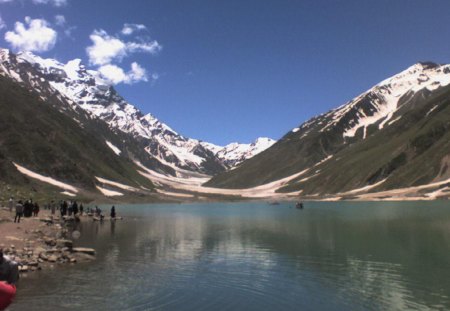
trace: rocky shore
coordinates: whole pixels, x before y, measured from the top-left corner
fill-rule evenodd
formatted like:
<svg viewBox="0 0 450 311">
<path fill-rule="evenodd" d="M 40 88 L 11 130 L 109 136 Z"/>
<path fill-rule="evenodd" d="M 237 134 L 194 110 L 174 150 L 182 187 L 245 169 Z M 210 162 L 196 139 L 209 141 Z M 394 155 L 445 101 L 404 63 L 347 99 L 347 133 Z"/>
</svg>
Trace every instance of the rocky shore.
<svg viewBox="0 0 450 311">
<path fill-rule="evenodd" d="M 69 235 L 71 231 L 70 228 L 74 221 L 83 221 L 83 217 L 80 219 L 55 217 L 50 215 L 49 211 L 41 211 L 39 217 L 22 218 L 20 223 L 14 223 L 14 213 L 5 208 L 0 208 L 0 247 L 4 249 L 4 254 L 9 256 L 19 264 L 19 272 L 26 273 L 54 267 L 58 265 L 67 264 L 75 264 L 81 262 L 91 261 L 95 259 L 95 249 L 89 248 L 75 247 L 74 242 Z"/>
</svg>

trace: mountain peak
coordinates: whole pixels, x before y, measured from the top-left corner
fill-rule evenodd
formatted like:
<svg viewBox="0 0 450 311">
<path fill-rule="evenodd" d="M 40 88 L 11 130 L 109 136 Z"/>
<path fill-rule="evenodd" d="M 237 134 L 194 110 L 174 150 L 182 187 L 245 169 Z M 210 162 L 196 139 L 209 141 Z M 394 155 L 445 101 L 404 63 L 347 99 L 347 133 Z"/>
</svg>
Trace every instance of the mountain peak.
<svg viewBox="0 0 450 311">
<path fill-rule="evenodd" d="M 54 59 L 44 59 L 30 52 L 20 52 L 14 57 L 10 57 L 9 50 L 2 50 L 3 54 L 9 54 L 0 60 L 8 63 L 6 74 L 12 77 L 17 81 L 23 81 L 18 73 L 25 74 L 29 67 L 20 65 L 26 63 L 32 66 L 36 74 L 29 86 L 37 90 L 41 82 L 48 82 L 45 87 L 50 87 L 50 93 L 58 92 L 92 117 L 106 122 L 111 129 L 119 130 L 127 135 L 130 135 L 142 145 L 142 150 L 146 158 L 155 160 L 170 174 L 179 169 L 208 174 L 214 174 L 225 169 L 228 165 L 223 162 L 217 155 L 217 148 L 212 144 L 205 144 L 195 139 L 184 137 L 149 113 L 145 115 L 116 92 L 114 88 L 102 80 L 97 71 L 87 70 L 80 59 L 73 59 L 64 64 Z M 267 141 L 263 140 L 250 152 L 247 147 L 239 156 L 241 162 L 263 148 L 259 145 L 268 146 Z"/>
</svg>

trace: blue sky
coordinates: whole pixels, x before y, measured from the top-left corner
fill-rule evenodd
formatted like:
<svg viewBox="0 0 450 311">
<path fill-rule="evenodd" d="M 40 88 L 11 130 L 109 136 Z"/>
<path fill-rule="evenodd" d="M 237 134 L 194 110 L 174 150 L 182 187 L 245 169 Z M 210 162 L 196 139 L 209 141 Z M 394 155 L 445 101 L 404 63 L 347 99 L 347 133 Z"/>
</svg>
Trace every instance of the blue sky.
<svg viewBox="0 0 450 311">
<path fill-rule="evenodd" d="M 129 0 L 0 0 L 0 46 L 18 50 L 24 46 L 33 49 L 35 53 L 43 57 L 53 57 L 64 62 L 78 57 L 92 69 L 102 68 L 112 79 L 121 94 L 145 113 L 150 112 L 183 135 L 223 145 L 234 141 L 249 142 L 260 136 L 267 136 L 278 139 L 288 131 L 313 116 L 339 106 L 377 83 L 419 61 L 450 62 L 450 1 L 392 0 L 375 1 L 363 0 L 310 0 L 228 0 Z M 34 28 L 52 30 L 45 36 L 36 36 L 47 42 L 30 42 L 7 33 L 17 34 L 16 22 L 22 23 L 25 30 L 29 30 L 34 20 Z M 94 46 L 92 38 L 118 44 L 117 56 L 99 48 L 89 55 L 86 48 Z M 125 24 L 130 24 L 131 34 L 121 33 Z"/>
</svg>

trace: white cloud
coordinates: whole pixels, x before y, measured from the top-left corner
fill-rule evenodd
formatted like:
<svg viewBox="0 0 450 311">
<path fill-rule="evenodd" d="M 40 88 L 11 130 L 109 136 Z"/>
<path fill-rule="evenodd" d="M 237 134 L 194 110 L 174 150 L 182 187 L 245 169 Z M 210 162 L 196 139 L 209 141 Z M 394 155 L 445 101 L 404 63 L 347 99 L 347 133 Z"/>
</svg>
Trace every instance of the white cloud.
<svg viewBox="0 0 450 311">
<path fill-rule="evenodd" d="M 126 56 L 133 53 L 141 52 L 154 54 L 161 50 L 161 47 L 157 41 L 127 42 L 110 35 L 105 30 L 96 30 L 89 36 L 93 43 L 93 44 L 86 49 L 89 59 L 90 64 L 102 66 L 109 64 L 115 61 L 121 61 Z"/>
<path fill-rule="evenodd" d="M 24 51 L 44 52 L 52 49 L 55 45 L 57 37 L 57 32 L 51 28 L 46 20 L 42 19 L 31 19 L 28 15 L 25 19 L 25 23 L 17 22 L 16 21 L 14 31 L 8 31 L 5 35 L 5 39 L 13 48 Z"/>
<path fill-rule="evenodd" d="M 125 23 L 121 32 L 124 35 L 130 35 L 137 31 L 139 31 L 147 29 L 148 28 L 144 25 L 140 24 L 133 24 Z"/>
<path fill-rule="evenodd" d="M 68 4 L 68 0 L 31 0 L 32 3 L 38 5 L 42 4 L 45 5 L 49 4 L 50 5 L 57 7 L 62 7 L 67 5 Z M 5 3 L 15 2 L 19 2 L 23 3 L 23 0 L 0 0 L 0 4 Z"/>
<path fill-rule="evenodd" d="M 52 5 L 56 7 L 62 7 L 67 5 L 68 4 L 68 0 L 33 0 L 31 1 L 35 4 L 48 4 Z"/>
<path fill-rule="evenodd" d="M 131 63 L 131 70 L 125 73 L 123 69 L 115 65 L 110 64 L 101 66 L 98 70 L 102 78 L 111 84 L 118 84 L 120 83 L 131 84 L 142 81 L 148 81 L 147 73 L 145 69 L 135 62 Z"/>
<path fill-rule="evenodd" d="M 126 49 L 126 44 L 118 38 L 113 37 L 109 35 L 103 30 L 96 30 L 89 36 L 93 43 L 94 44 L 86 48 L 90 63 L 96 65 L 105 65 L 110 63 L 114 60 L 121 61 L 125 57 L 127 53 Z"/>
<path fill-rule="evenodd" d="M 6 29 L 6 24 L 0 15 L 0 30 L 4 29 L 5 27 Z"/>
<path fill-rule="evenodd" d="M 157 41 L 151 41 L 149 42 L 138 43 L 136 42 L 131 42 L 127 43 L 127 51 L 131 52 L 132 53 L 141 52 L 145 52 L 153 54 L 155 54 L 161 50 L 161 47 Z"/>
<path fill-rule="evenodd" d="M 61 15 L 57 15 L 53 18 L 55 19 L 55 24 L 59 26 L 63 26 L 67 23 L 66 22 L 65 16 Z"/>
<path fill-rule="evenodd" d="M 129 57 L 133 54 L 140 53 L 157 54 L 162 48 L 157 41 L 144 38 L 129 38 L 125 40 L 119 37 L 120 34 L 130 36 L 136 31 L 144 30 L 147 28 L 143 25 L 133 24 L 125 24 L 121 32 L 116 35 L 110 35 L 104 30 L 94 30 L 90 36 L 92 44 L 86 48 L 86 51 L 91 65 L 97 66 L 100 77 L 110 84 L 117 84 L 121 83 L 130 84 L 136 83 L 142 81 L 148 81 L 149 77 L 145 68 L 142 67 L 136 62 L 131 63 L 131 68 L 127 72 L 116 64 L 121 62 L 125 57 Z M 156 73 L 150 75 L 151 81 L 156 81 L 159 77 Z"/>
</svg>

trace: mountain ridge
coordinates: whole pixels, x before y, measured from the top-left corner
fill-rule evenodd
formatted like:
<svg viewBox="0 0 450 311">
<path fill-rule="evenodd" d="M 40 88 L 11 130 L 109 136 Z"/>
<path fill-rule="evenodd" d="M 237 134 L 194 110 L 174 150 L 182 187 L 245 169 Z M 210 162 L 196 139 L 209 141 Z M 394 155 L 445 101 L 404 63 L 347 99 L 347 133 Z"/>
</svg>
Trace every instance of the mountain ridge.
<svg viewBox="0 0 450 311">
<path fill-rule="evenodd" d="M 434 165 L 420 164 L 434 167 L 433 173 L 427 171 L 423 176 L 412 179 L 414 168 L 408 168 L 408 163 L 418 161 L 418 149 L 410 146 L 422 146 L 428 139 L 432 142 L 430 148 L 437 142 L 445 151 L 438 152 L 443 159 L 450 152 L 446 143 L 440 140 L 443 136 L 443 129 L 447 128 L 446 109 L 447 101 L 450 97 L 450 65 L 440 65 L 428 62 L 414 64 L 400 73 L 382 81 L 343 105 L 310 119 L 287 133 L 276 144 L 243 163 L 235 169 L 213 177 L 204 186 L 239 189 L 254 187 L 292 176 L 303 171 L 308 172 L 291 180 L 278 190 L 282 192 L 300 191 L 305 195 L 338 193 L 374 185 L 387 178 L 387 181 L 378 185 L 371 190 L 393 189 L 397 187 L 417 185 L 418 180 L 425 183 L 442 180 L 443 176 L 436 176 L 441 160 L 430 155 Z M 359 172 L 337 160 L 344 160 L 359 167 Z M 427 122 L 434 125 L 428 132 L 421 133 Z M 405 141 L 397 141 L 396 137 L 406 132 Z M 395 141 L 399 146 L 390 146 L 389 140 Z M 444 113 L 444 119 L 440 120 L 438 112 Z M 372 154 L 378 154 L 378 159 L 373 158 Z M 398 177 L 404 169 L 403 177 Z M 372 144 L 376 140 L 379 146 Z"/>
<path fill-rule="evenodd" d="M 91 116 L 105 121 L 112 128 L 131 135 L 142 143 L 144 151 L 157 162 L 156 169 L 166 174 L 175 175 L 177 168 L 212 175 L 225 170 L 235 164 L 234 160 L 218 157 L 215 151 L 207 148 L 210 144 L 205 144 L 198 140 L 184 137 L 149 113 L 144 114 L 118 94 L 114 88 L 103 80 L 98 72 L 86 69 L 79 59 L 72 60 L 64 64 L 52 59 L 44 59 L 29 52 L 25 52 L 14 55 L 9 50 L 3 49 L 0 54 L 3 70 L 18 82 L 23 82 L 22 78 L 14 69 L 14 60 L 19 65 L 27 62 L 42 74 L 41 79 L 45 80 L 55 89 L 75 105 L 81 108 Z M 240 161 L 255 154 L 255 150 L 249 151 L 244 149 L 239 157 Z M 39 84 L 29 83 L 35 89 Z M 4 68 L 9 62 L 10 68 Z M 259 146 L 258 150 L 263 149 Z"/>
</svg>

